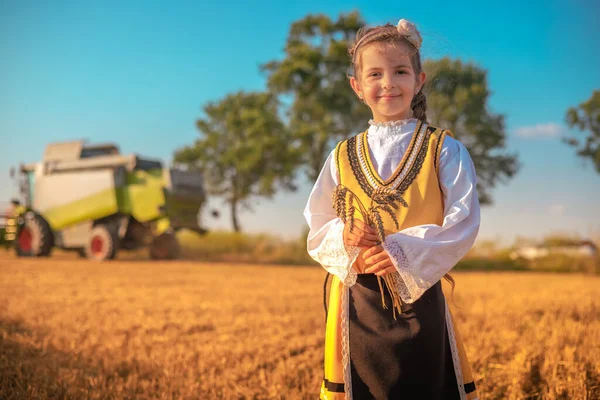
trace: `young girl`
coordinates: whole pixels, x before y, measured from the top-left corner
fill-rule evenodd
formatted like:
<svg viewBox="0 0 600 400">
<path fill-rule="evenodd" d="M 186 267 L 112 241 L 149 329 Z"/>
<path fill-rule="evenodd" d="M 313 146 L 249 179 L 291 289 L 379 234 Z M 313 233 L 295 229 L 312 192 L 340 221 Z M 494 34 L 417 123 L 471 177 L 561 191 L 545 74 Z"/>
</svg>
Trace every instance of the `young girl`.
<svg viewBox="0 0 600 400">
<path fill-rule="evenodd" d="M 412 23 L 402 19 L 397 26 L 387 25 L 361 29 L 349 51 L 353 69 L 350 83 L 358 98 L 370 108 L 373 116 L 366 131 L 339 143 L 328 157 L 311 193 L 304 214 L 309 226 L 308 253 L 333 276 L 330 292 L 326 331 L 324 377 L 320 399 L 475 399 L 477 394 L 462 342 L 442 291 L 441 280 L 472 246 L 479 229 L 480 214 L 473 163 L 465 147 L 452 137 L 451 132 L 428 124 L 426 118 L 426 99 L 422 89 L 426 79 L 420 60 L 421 36 Z"/>
</svg>

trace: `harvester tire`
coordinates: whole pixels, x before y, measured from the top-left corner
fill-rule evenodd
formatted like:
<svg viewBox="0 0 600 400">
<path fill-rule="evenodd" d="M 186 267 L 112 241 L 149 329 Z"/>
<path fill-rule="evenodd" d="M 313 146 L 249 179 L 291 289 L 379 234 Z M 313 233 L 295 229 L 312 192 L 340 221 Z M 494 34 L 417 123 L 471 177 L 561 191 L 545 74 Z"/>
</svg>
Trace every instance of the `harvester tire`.
<svg viewBox="0 0 600 400">
<path fill-rule="evenodd" d="M 176 259 L 180 257 L 180 246 L 178 241 L 174 233 L 167 231 L 158 236 L 154 237 L 149 247 L 149 255 L 151 259 L 156 260 L 171 260 Z"/>
<path fill-rule="evenodd" d="M 117 232 L 103 224 L 98 224 L 92 228 L 89 241 L 85 249 L 85 252 L 88 259 L 99 261 L 111 260 L 115 258 L 119 245 L 119 238 Z"/>
<path fill-rule="evenodd" d="M 33 213 L 29 216 L 25 216 L 25 221 L 18 231 L 17 238 L 15 245 L 16 254 L 20 257 L 46 257 L 50 255 L 53 245 L 53 236 L 51 228 L 45 219 L 39 214 Z"/>
</svg>

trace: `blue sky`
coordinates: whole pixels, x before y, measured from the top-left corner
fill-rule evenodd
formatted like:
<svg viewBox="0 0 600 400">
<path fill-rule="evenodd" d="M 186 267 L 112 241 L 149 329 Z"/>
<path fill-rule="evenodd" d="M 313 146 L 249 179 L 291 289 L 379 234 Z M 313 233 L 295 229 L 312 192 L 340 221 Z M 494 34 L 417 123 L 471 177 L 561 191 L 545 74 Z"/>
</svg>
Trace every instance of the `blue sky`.
<svg viewBox="0 0 600 400">
<path fill-rule="evenodd" d="M 258 69 L 261 64 L 282 57 L 290 23 L 312 13 L 324 13 L 335 18 L 339 13 L 358 9 L 369 24 L 392 22 L 404 17 L 416 23 L 424 38 L 423 55 L 427 58 L 451 57 L 473 62 L 488 71 L 491 112 L 506 114 L 508 149 L 518 153 L 523 166 L 517 177 L 493 190 L 495 205 L 483 208 L 480 238 L 512 242 L 515 236 L 540 237 L 552 232 L 600 236 L 600 217 L 596 207 L 600 196 L 600 176 L 576 157 L 573 149 L 560 142 L 560 136 L 570 133 L 563 121 L 566 109 L 588 99 L 594 89 L 600 89 L 600 55 L 598 44 L 600 7 L 596 1 L 482 2 L 422 1 L 417 3 L 373 1 L 233 2 L 123 2 L 60 1 L 40 2 L 2 0 L 0 8 L 0 203 L 16 195 L 7 173 L 11 165 L 39 160 L 48 141 L 85 138 L 92 142 L 116 141 L 124 152 L 133 152 L 170 161 L 174 149 L 193 142 L 199 136 L 194 124 L 204 105 L 237 90 L 265 90 L 265 78 Z M 306 225 L 301 214 L 312 184 L 300 177 L 301 189 L 293 194 L 279 194 L 274 200 L 257 200 L 254 211 L 240 214 L 241 225 L 249 232 L 272 232 L 288 237 L 298 236 Z M 209 228 L 231 228 L 226 209 L 219 220 L 207 219 Z M 212 198 L 210 208 L 219 208 L 220 199 Z"/>
</svg>

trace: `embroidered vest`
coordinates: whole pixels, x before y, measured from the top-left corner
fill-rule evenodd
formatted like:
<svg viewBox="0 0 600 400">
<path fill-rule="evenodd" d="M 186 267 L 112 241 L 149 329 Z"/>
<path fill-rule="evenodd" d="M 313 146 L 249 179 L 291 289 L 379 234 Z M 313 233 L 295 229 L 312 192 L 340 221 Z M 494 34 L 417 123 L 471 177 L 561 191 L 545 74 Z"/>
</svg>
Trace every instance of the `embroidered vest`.
<svg viewBox="0 0 600 400">
<path fill-rule="evenodd" d="M 399 191 L 409 207 L 388 208 L 394 213 L 398 225 L 397 229 L 393 217 L 386 212 L 380 212 L 386 236 L 409 227 L 426 224 L 442 225 L 444 208 L 443 197 L 438 178 L 440 152 L 445 136 L 453 134 L 449 131 L 434 127 L 419 121 L 417 125 L 405 154 L 394 172 L 389 179 L 383 180 L 378 174 L 372 162 L 368 147 L 367 131 L 337 144 L 335 152 L 335 158 L 341 183 L 353 192 L 366 208 L 370 208 L 373 191 L 379 188 L 391 188 Z M 364 271 L 363 258 L 359 256 L 355 265 L 360 273 Z M 363 216 L 355 206 L 354 218 L 364 221 Z"/>
</svg>

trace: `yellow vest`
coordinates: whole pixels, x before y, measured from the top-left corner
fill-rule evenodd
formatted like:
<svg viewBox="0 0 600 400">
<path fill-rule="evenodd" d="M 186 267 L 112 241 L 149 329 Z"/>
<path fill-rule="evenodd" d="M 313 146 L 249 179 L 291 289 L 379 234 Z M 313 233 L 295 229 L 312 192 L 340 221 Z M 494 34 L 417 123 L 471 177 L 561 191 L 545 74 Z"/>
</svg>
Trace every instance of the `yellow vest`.
<svg viewBox="0 0 600 400">
<path fill-rule="evenodd" d="M 367 209 L 373 204 L 371 198 L 375 189 L 383 187 L 398 190 L 409 207 L 387 208 L 395 214 L 398 228 L 390 214 L 380 209 L 379 215 L 382 219 L 386 236 L 412 226 L 431 224 L 442 225 L 444 209 L 443 196 L 438 179 L 440 151 L 446 134 L 452 136 L 451 132 L 418 121 L 409 145 L 403 158 L 389 179 L 383 180 L 378 174 L 372 162 L 368 147 L 367 132 L 361 133 L 338 144 L 335 151 L 335 158 L 341 184 L 355 194 Z M 354 218 L 365 221 L 359 209 L 355 207 Z M 359 272 L 363 272 L 362 257 L 358 257 L 356 265 Z"/>
</svg>

